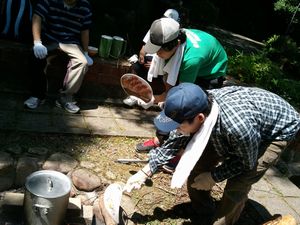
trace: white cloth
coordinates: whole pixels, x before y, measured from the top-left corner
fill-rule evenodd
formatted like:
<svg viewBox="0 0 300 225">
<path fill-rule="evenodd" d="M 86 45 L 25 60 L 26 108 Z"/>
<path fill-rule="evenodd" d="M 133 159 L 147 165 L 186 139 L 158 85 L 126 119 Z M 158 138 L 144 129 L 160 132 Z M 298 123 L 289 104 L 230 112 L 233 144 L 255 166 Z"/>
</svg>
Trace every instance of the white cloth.
<svg viewBox="0 0 300 225">
<path fill-rule="evenodd" d="M 171 188 L 181 188 L 188 177 L 191 171 L 201 156 L 206 146 L 212 131 L 217 119 L 219 111 L 219 105 L 214 101 L 211 111 L 209 115 L 204 122 L 202 126 L 189 142 L 178 164 L 172 177 L 171 184 Z"/>
<path fill-rule="evenodd" d="M 148 72 L 147 79 L 151 83 L 153 78 L 157 78 L 158 75 L 163 75 L 166 73 L 168 74 L 167 83 L 173 86 L 175 86 L 178 78 L 179 71 L 183 57 L 184 50 L 186 43 L 182 43 L 177 49 L 175 53 L 169 60 L 166 64 L 165 60 L 161 58 L 156 54 L 154 55 Z"/>
<path fill-rule="evenodd" d="M 179 71 L 183 57 L 184 50 L 186 43 L 182 43 L 177 49 L 175 53 L 168 62 L 165 66 L 163 70 L 168 74 L 167 83 L 173 86 L 175 86 L 178 78 Z"/>
<path fill-rule="evenodd" d="M 154 54 L 152 59 L 149 70 L 148 69 L 147 80 L 150 82 L 152 82 L 152 79 L 158 77 L 158 75 L 164 75 L 163 69 L 165 62 L 165 60 L 161 58 L 156 54 Z"/>
<path fill-rule="evenodd" d="M 143 40 L 144 43 L 147 43 L 150 39 L 150 30 L 148 30 L 148 31 L 144 37 Z"/>
</svg>

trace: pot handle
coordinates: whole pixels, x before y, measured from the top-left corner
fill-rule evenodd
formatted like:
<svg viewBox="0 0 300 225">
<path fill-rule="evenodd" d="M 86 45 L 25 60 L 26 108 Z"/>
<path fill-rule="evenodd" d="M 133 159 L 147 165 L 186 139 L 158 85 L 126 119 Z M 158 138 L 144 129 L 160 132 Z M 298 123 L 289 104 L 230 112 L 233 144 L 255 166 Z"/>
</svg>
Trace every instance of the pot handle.
<svg viewBox="0 0 300 225">
<path fill-rule="evenodd" d="M 34 206 L 36 211 L 39 209 L 43 209 L 41 210 L 40 210 L 44 215 L 48 214 L 50 207 L 48 206 L 43 205 L 39 204 L 35 204 L 32 206 Z"/>
</svg>

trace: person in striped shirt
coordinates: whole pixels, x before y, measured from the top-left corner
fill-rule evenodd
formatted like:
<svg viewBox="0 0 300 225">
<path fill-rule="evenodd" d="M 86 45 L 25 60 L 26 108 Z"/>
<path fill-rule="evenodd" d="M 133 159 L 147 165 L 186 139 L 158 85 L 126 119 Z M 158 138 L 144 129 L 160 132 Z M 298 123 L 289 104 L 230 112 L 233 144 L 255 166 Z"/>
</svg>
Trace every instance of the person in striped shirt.
<svg viewBox="0 0 300 225">
<path fill-rule="evenodd" d="M 47 64 L 47 58 L 58 51 L 63 52 L 69 57 L 69 62 L 60 95 L 56 101 L 56 105 L 63 108 L 70 113 L 78 113 L 80 109 L 73 100 L 73 96 L 79 89 L 82 83 L 84 76 L 88 70 L 88 66 L 93 64 L 93 60 L 88 56 L 89 30 L 92 23 L 92 14 L 90 5 L 88 0 L 38 0 L 32 20 L 33 47 L 32 64 L 32 96 L 24 102 L 25 106 L 31 109 L 35 109 L 44 101 L 47 89 L 47 81 L 45 72 L 45 68 Z"/>
<path fill-rule="evenodd" d="M 133 189 L 139 189 L 143 185 L 147 178 L 152 176 L 160 166 L 165 164 L 178 153 L 181 147 L 186 148 L 172 177 L 171 187 L 176 188 L 182 187 L 187 179 L 187 188 L 193 207 L 205 225 L 232 225 L 238 220 L 248 198 L 248 194 L 252 185 L 262 178 L 266 171 L 277 162 L 281 154 L 291 141 L 300 136 L 300 115 L 289 103 L 274 93 L 258 88 L 252 87 L 230 86 L 205 92 L 197 85 L 190 83 L 182 83 L 170 89 L 167 96 L 164 108 L 160 115 L 155 118 L 154 122 L 157 128 L 166 132 L 172 130 L 169 139 L 161 146 L 150 151 L 148 164 L 128 179 L 125 188 L 129 192 Z M 210 191 L 215 184 L 227 180 L 222 198 L 216 207 L 210 196 Z M 176 134 L 173 129 L 177 129 L 178 133 L 186 135 L 190 134 L 191 138 L 187 144 L 181 141 L 181 137 Z"/>
</svg>

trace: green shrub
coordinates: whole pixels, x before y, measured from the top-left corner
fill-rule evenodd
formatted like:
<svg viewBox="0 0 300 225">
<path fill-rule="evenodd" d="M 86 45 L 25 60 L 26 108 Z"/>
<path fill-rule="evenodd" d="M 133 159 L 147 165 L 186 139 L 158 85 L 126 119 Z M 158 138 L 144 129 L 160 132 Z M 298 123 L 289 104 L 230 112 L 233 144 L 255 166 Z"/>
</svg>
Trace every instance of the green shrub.
<svg viewBox="0 0 300 225">
<path fill-rule="evenodd" d="M 230 75 L 244 83 L 257 86 L 262 87 L 269 90 L 273 90 L 276 89 L 277 81 L 282 75 L 280 68 L 273 64 L 271 60 L 264 56 L 264 54 L 244 54 L 240 52 L 236 52 L 238 53 L 229 58 L 228 73 Z"/>
<path fill-rule="evenodd" d="M 300 88 L 300 81 L 297 81 L 289 79 L 280 79 L 277 84 L 278 88 L 276 92 L 274 92 L 278 94 L 281 96 L 291 103 L 293 105 L 299 109 L 300 109 L 300 94 L 299 96 Z"/>
<path fill-rule="evenodd" d="M 271 61 L 264 53 L 252 54 L 244 54 L 241 52 L 237 52 L 229 57 L 228 70 L 228 74 L 238 80 L 247 85 L 260 87 L 264 89 L 269 90 L 278 94 L 284 98 L 292 104 L 298 108 L 300 107 L 300 81 L 295 80 L 286 78 L 286 75 L 282 71 L 278 64 Z"/>
<path fill-rule="evenodd" d="M 299 73 L 300 75 L 300 51 L 298 47 L 297 48 L 297 43 L 291 38 L 288 36 L 284 36 L 274 35 L 268 39 L 265 43 L 265 46 L 263 51 L 266 56 L 267 57 L 271 60 L 278 65 L 285 75 L 286 77 L 298 80 L 300 80 Z"/>
</svg>

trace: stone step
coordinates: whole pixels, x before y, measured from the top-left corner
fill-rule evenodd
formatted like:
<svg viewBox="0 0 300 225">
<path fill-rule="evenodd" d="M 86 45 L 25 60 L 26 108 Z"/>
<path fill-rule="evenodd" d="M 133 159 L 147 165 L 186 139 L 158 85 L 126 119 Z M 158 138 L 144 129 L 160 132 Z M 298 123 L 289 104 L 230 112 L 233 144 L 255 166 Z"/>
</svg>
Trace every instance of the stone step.
<svg viewBox="0 0 300 225">
<path fill-rule="evenodd" d="M 81 88 L 77 94 L 79 98 L 89 98 L 93 99 L 102 98 L 119 98 L 123 99 L 126 95 L 120 85 L 120 78 L 123 74 L 131 72 L 131 65 L 125 58 L 116 60 L 112 59 L 104 59 L 97 56 L 93 57 L 94 63 L 89 69 L 84 78 Z M 0 40 L 0 69 L 2 76 L 0 83 L 0 89 L 4 91 L 10 91 L 29 92 L 30 83 L 30 73 L 29 62 L 31 47 L 26 45 L 15 42 L 4 40 Z M 53 94 L 57 94 L 60 88 L 61 90 L 68 62 L 68 58 L 64 54 L 60 54 L 56 57 L 49 57 L 47 70 L 48 86 L 48 93 Z M 161 84 L 154 83 L 153 88 L 157 89 L 161 89 Z"/>
<path fill-rule="evenodd" d="M 2 197 L 0 200 L 0 225 L 5 221 L 6 224 L 19 224 L 23 218 L 18 218 L 18 221 L 16 221 L 15 215 L 23 215 L 23 211 L 24 193 L 7 192 L 2 195 Z M 87 206 L 81 204 L 81 198 L 69 198 L 68 207 L 66 212 L 66 216 L 65 220 L 70 224 L 84 225 L 88 225 L 92 224 L 93 216 L 93 206 Z"/>
</svg>

